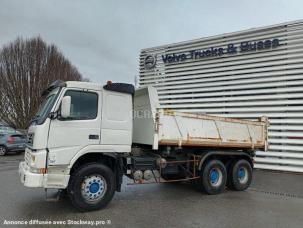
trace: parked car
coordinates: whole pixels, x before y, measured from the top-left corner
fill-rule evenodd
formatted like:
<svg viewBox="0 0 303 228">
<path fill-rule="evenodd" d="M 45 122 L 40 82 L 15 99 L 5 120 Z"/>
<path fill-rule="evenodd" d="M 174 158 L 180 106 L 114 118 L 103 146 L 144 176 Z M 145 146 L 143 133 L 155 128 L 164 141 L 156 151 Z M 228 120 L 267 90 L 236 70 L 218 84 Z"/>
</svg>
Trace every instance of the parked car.
<svg viewBox="0 0 303 228">
<path fill-rule="evenodd" d="M 0 125 L 0 156 L 3 156 L 11 152 L 23 152 L 25 149 L 26 140 L 26 136 L 21 133 L 13 128 L 9 126 L 5 125 Z"/>
</svg>

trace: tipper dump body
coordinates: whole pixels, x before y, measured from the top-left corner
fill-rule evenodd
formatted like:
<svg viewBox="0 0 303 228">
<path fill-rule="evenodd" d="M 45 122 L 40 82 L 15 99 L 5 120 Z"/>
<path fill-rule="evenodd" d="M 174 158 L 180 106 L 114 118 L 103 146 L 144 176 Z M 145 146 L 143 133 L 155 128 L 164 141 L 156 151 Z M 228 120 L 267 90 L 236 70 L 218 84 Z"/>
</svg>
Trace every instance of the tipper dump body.
<svg viewBox="0 0 303 228">
<path fill-rule="evenodd" d="M 207 115 L 187 113 L 170 110 L 166 110 L 159 108 L 158 98 L 156 91 L 153 87 L 147 87 L 137 91 L 134 100 L 134 134 L 133 141 L 136 143 L 153 145 L 153 149 L 158 149 L 159 145 L 183 146 L 187 146 L 221 148 L 256 149 L 267 150 L 267 135 L 268 121 L 266 117 L 262 117 L 257 121 L 241 120 Z"/>
</svg>

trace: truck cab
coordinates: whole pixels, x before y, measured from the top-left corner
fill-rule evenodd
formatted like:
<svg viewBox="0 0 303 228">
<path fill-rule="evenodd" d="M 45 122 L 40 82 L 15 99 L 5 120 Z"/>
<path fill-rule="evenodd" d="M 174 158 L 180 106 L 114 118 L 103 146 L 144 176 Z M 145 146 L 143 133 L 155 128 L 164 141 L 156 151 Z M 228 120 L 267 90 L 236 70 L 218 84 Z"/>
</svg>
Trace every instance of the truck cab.
<svg viewBox="0 0 303 228">
<path fill-rule="evenodd" d="M 43 93 L 44 98 L 40 108 L 37 114 L 31 122 L 28 133 L 27 147 L 25 153 L 25 161 L 20 163 L 20 168 L 23 182 L 25 186 L 32 187 L 55 188 L 66 188 L 68 184 L 71 170 L 76 161 L 82 156 L 88 153 L 100 152 L 112 154 L 119 153 L 127 153 L 131 151 L 132 137 L 132 100 L 133 86 L 118 84 L 115 89 L 105 89 L 101 86 L 93 83 L 77 82 L 73 81 L 67 82 L 61 82 L 57 81 L 50 85 Z"/>
</svg>

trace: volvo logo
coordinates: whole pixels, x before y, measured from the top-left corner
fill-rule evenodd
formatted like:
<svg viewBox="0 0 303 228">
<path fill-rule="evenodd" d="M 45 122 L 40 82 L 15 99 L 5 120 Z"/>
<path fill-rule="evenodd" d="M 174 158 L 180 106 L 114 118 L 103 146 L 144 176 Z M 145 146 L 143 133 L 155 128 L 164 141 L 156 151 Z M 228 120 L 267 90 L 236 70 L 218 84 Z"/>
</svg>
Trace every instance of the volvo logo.
<svg viewBox="0 0 303 228">
<path fill-rule="evenodd" d="M 146 69 L 151 69 L 155 67 L 156 63 L 156 55 L 149 55 L 145 57 L 144 61 L 144 65 Z"/>
</svg>

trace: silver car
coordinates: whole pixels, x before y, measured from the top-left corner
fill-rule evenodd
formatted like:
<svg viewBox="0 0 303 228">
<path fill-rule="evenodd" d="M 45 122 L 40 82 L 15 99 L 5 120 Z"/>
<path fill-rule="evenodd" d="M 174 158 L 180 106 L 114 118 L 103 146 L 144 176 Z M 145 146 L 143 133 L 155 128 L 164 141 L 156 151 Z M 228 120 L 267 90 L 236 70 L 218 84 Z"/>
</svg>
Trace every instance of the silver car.
<svg viewBox="0 0 303 228">
<path fill-rule="evenodd" d="M 23 152 L 25 149 L 26 140 L 26 136 L 12 128 L 8 126 L 4 125 L 0 125 L 0 156 L 3 156 L 11 152 Z"/>
</svg>

